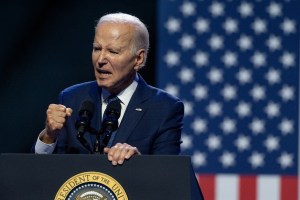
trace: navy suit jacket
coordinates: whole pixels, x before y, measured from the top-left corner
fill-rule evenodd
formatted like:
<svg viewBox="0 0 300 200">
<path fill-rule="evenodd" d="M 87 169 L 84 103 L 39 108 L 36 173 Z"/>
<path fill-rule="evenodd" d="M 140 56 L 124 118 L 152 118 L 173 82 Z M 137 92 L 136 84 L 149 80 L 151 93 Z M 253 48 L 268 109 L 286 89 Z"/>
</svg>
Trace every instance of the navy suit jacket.
<svg viewBox="0 0 300 200">
<path fill-rule="evenodd" d="M 121 143 L 127 143 L 138 148 L 142 154 L 180 154 L 181 133 L 183 124 L 184 107 L 182 102 L 177 98 L 169 94 L 164 91 L 149 85 L 140 77 L 137 87 L 127 107 L 112 144 Z M 80 108 L 83 101 L 88 100 L 92 101 L 95 105 L 95 110 L 93 118 L 91 122 L 91 126 L 98 131 L 100 129 L 102 117 L 101 114 L 101 90 L 95 81 L 74 85 L 62 91 L 59 96 L 59 103 L 64 105 L 73 109 L 72 116 L 68 118 L 64 127 L 61 131 L 58 138 L 55 153 L 89 153 L 87 149 L 76 139 L 77 131 L 74 125 Z M 96 139 L 94 135 L 85 132 L 84 137 L 92 149 Z"/>
</svg>

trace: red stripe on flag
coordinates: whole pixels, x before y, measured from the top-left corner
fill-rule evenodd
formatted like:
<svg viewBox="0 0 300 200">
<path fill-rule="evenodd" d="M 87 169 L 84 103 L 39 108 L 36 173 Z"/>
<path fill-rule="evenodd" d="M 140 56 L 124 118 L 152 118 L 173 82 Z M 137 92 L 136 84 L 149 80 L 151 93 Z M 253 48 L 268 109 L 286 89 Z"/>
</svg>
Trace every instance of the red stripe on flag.
<svg viewBox="0 0 300 200">
<path fill-rule="evenodd" d="M 256 186 L 256 176 L 248 176 L 244 175 L 239 177 L 239 200 L 255 200 L 257 199 L 256 195 L 257 191 Z"/>
<path fill-rule="evenodd" d="M 282 176 L 281 179 L 281 184 L 280 182 L 281 187 L 281 191 L 280 198 L 282 200 L 297 200 L 298 195 L 297 192 L 298 185 L 298 181 L 296 176 Z"/>
<path fill-rule="evenodd" d="M 211 200 L 215 200 L 215 177 L 214 175 L 210 175 L 198 174 L 198 182 L 201 188 L 204 198 L 204 199 Z"/>
</svg>

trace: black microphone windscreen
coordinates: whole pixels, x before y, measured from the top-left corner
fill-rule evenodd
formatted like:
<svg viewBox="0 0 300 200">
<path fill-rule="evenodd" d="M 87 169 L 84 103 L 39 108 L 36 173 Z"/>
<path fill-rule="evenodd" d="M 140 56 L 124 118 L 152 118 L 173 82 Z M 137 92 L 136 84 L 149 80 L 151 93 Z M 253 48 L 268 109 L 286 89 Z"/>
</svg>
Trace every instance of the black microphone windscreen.
<svg viewBox="0 0 300 200">
<path fill-rule="evenodd" d="M 93 103 L 94 102 L 92 102 L 89 100 L 85 100 L 82 104 L 79 111 L 79 116 L 80 116 L 85 112 L 89 113 L 90 117 L 92 117 L 94 113 L 94 107 L 95 107 Z"/>
</svg>

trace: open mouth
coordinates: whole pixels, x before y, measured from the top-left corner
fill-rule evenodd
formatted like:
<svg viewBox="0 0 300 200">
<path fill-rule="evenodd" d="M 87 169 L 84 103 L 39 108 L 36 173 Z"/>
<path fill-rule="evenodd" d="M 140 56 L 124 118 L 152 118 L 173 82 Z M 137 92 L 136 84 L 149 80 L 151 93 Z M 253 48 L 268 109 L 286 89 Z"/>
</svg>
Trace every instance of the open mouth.
<svg viewBox="0 0 300 200">
<path fill-rule="evenodd" d="M 97 72 L 100 74 L 112 74 L 112 73 L 106 70 L 98 69 L 97 68 Z"/>
<path fill-rule="evenodd" d="M 100 78 L 106 78 L 112 75 L 113 74 L 109 71 L 101 69 L 98 69 L 96 70 L 98 74 L 99 79 Z"/>
</svg>

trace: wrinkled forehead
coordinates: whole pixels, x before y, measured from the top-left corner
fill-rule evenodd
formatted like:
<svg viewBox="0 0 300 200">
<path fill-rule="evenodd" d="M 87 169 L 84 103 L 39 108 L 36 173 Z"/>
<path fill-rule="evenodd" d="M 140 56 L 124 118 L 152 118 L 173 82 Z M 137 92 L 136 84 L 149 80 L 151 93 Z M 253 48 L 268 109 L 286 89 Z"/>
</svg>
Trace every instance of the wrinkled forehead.
<svg viewBox="0 0 300 200">
<path fill-rule="evenodd" d="M 133 32 L 131 26 L 124 24 L 107 23 L 103 23 L 96 28 L 96 31 L 94 39 L 94 43 L 99 44 L 102 46 L 107 47 L 117 47 L 122 49 L 125 48 L 131 48 L 131 47 L 134 43 L 134 39 Z"/>
<path fill-rule="evenodd" d="M 105 33 L 109 33 L 113 38 L 118 39 L 123 38 L 127 38 L 127 39 L 132 37 L 134 32 L 134 26 L 133 26 L 130 24 L 126 23 L 108 22 L 104 22 L 99 24 L 98 25 L 96 28 L 96 35 L 98 35 L 100 36 Z"/>
</svg>

